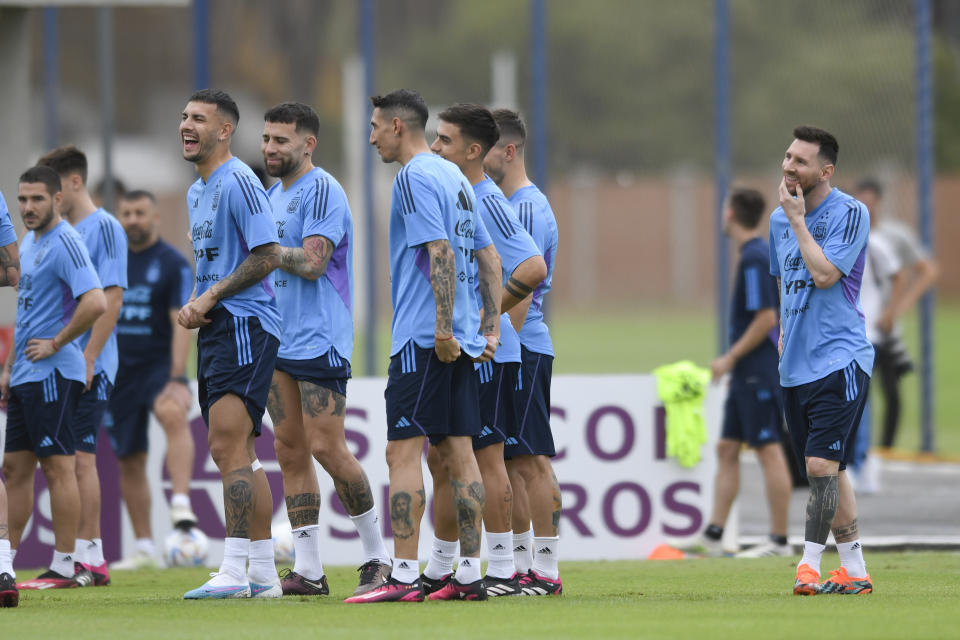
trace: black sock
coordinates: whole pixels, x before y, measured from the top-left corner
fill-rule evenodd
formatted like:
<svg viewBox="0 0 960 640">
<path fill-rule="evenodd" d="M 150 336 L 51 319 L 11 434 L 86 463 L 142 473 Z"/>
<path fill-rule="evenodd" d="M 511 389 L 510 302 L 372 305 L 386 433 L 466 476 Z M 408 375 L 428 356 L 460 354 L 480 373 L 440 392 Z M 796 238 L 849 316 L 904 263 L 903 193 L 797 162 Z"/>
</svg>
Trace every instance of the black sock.
<svg viewBox="0 0 960 640">
<path fill-rule="evenodd" d="M 771 534 L 770 537 L 771 541 L 775 544 L 782 546 L 787 544 L 787 537 L 784 535 L 779 535 Z"/>
<path fill-rule="evenodd" d="M 704 535 L 709 539 L 714 540 L 720 540 L 722 537 L 724 529 L 723 527 L 711 524 L 706 528 Z"/>
</svg>

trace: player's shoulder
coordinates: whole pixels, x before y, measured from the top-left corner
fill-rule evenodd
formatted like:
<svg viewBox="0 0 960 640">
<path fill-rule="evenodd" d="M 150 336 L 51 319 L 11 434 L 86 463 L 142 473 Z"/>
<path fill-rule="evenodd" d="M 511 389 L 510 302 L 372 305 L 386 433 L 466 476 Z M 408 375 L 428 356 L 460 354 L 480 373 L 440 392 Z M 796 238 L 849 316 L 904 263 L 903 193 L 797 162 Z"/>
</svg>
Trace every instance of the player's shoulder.
<svg viewBox="0 0 960 640">
<path fill-rule="evenodd" d="M 745 265 L 751 265 L 759 263 L 769 265 L 769 244 L 762 238 L 758 237 L 750 240 L 743 245 L 741 256 L 741 262 Z"/>
<path fill-rule="evenodd" d="M 156 255 L 162 259 L 177 262 L 187 263 L 187 260 L 184 254 L 171 244 L 161 238 L 157 242 L 155 246 Z"/>
</svg>

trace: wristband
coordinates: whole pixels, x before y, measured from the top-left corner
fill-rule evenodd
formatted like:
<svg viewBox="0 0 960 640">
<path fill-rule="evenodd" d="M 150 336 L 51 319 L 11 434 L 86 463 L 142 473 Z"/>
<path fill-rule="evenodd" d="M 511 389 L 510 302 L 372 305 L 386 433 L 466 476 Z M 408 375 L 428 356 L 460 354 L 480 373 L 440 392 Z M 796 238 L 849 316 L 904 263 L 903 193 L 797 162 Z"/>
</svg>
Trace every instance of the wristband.
<svg viewBox="0 0 960 640">
<path fill-rule="evenodd" d="M 450 336 L 442 338 L 439 338 L 435 336 L 435 342 L 441 342 L 453 339 L 455 337 L 451 334 Z"/>
<path fill-rule="evenodd" d="M 56 340 L 56 336 L 55 336 L 50 339 L 52 345 L 55 352 L 59 350 L 60 347 L 57 345 Z"/>
<path fill-rule="evenodd" d="M 182 384 L 188 387 L 189 383 L 188 377 L 184 376 L 172 376 L 169 380 L 170 382 L 174 382 Z"/>
</svg>

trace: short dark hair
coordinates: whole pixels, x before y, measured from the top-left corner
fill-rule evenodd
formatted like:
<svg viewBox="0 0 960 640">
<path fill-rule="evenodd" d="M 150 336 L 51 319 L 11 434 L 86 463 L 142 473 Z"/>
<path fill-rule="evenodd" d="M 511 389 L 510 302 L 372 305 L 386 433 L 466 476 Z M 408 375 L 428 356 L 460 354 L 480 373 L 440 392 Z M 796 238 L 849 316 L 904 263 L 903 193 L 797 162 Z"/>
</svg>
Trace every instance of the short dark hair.
<svg viewBox="0 0 960 640">
<path fill-rule="evenodd" d="M 55 148 L 44 155 L 38 160 L 37 165 L 42 166 L 49 167 L 59 175 L 68 175 L 76 173 L 80 175 L 83 183 L 86 184 L 87 178 L 87 159 L 84 153 L 73 144 Z"/>
<path fill-rule="evenodd" d="M 25 183 L 32 184 L 41 183 L 45 185 L 51 197 L 60 192 L 62 188 L 59 174 L 49 166 L 37 165 L 24 172 L 19 178 L 19 183 Z"/>
<path fill-rule="evenodd" d="M 129 202 L 145 198 L 156 204 L 156 197 L 152 192 L 142 189 L 133 189 L 135 190 L 126 191 L 122 193 L 118 194 L 119 200 Z"/>
<path fill-rule="evenodd" d="M 264 122 L 291 124 L 295 124 L 295 131 L 299 132 L 305 129 L 315 136 L 319 136 L 320 121 L 318 115 L 314 109 L 308 105 L 297 102 L 285 102 L 270 108 L 264 115 Z"/>
<path fill-rule="evenodd" d="M 865 177 L 856 184 L 855 192 L 871 191 L 880 199 L 883 195 L 883 188 L 880 182 L 876 178 L 870 177 Z"/>
<path fill-rule="evenodd" d="M 114 195 L 119 198 L 125 193 L 126 187 L 123 181 L 118 178 L 114 177 L 109 179 L 109 180 L 113 185 Z M 106 186 L 108 183 L 108 178 L 102 178 L 95 187 L 93 193 L 98 196 L 102 196 L 106 190 Z"/>
<path fill-rule="evenodd" d="M 793 134 L 795 138 L 807 142 L 819 145 L 818 156 L 829 164 L 836 164 L 837 160 L 839 147 L 836 138 L 830 133 L 822 129 L 813 126 L 805 125 L 795 127 Z"/>
<path fill-rule="evenodd" d="M 197 102 L 216 105 L 217 111 L 228 117 L 236 127 L 239 121 L 239 110 L 235 102 L 230 95 L 221 90 L 208 88 L 197 91 L 189 97 L 188 102 Z"/>
<path fill-rule="evenodd" d="M 425 129 L 429 114 L 427 106 L 423 98 L 417 91 L 409 89 L 398 89 L 382 96 L 372 96 L 370 100 L 374 108 L 378 108 L 394 117 L 400 117 L 403 121 L 420 129 Z"/>
<path fill-rule="evenodd" d="M 480 144 L 484 155 L 496 144 L 500 137 L 499 129 L 490 111 L 481 105 L 469 103 L 458 103 L 446 109 L 438 114 L 438 118 L 459 128 L 463 136 Z"/>
<path fill-rule="evenodd" d="M 500 131 L 501 140 L 505 139 L 518 140 L 516 146 L 522 146 L 525 141 L 526 135 L 526 128 L 518 112 L 503 108 L 499 108 L 492 111 L 492 115 Z"/>
<path fill-rule="evenodd" d="M 734 220 L 743 227 L 747 229 L 755 229 L 759 224 L 766 206 L 765 200 L 763 196 L 760 192 L 753 189 L 746 189 L 742 188 L 733 190 L 730 196 L 730 205 L 732 209 Z"/>
</svg>

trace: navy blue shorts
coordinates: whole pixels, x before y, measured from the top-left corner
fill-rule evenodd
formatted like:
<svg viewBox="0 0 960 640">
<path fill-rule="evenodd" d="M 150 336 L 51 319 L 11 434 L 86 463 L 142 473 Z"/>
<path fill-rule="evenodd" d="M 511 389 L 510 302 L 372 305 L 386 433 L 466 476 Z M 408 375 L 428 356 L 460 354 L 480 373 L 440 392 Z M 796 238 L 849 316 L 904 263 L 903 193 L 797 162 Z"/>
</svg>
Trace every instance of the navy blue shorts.
<svg viewBox="0 0 960 640">
<path fill-rule="evenodd" d="M 236 395 L 242 400 L 252 421 L 252 431 L 256 436 L 260 436 L 261 424 L 269 392 L 280 340 L 262 328 L 259 318 L 252 316 L 234 316 L 225 309 L 219 308 L 206 315 L 213 321 L 199 330 L 197 347 L 198 369 L 198 399 L 204 420 L 209 427 L 209 409 L 218 400 L 226 394 Z"/>
<path fill-rule="evenodd" d="M 76 450 L 87 453 L 95 454 L 97 449 L 97 438 L 101 427 L 104 423 L 104 417 L 107 410 L 113 387 L 106 375 L 102 372 L 95 375 L 91 382 L 91 387 L 89 391 L 84 390 L 79 397 L 74 415 L 71 420 Z"/>
<path fill-rule="evenodd" d="M 522 455 L 544 455 L 552 457 L 556 455 L 555 447 L 550 424 L 550 394 L 552 375 L 553 356 L 537 353 L 521 346 L 521 364 L 519 386 L 515 394 L 516 409 L 519 417 L 517 425 L 507 433 L 504 455 L 507 459 Z"/>
<path fill-rule="evenodd" d="M 385 394 L 388 431 L 388 440 L 401 440 L 426 435 L 435 446 L 447 436 L 476 436 L 480 431 L 479 402 L 479 383 L 471 358 L 465 354 L 452 363 L 440 363 L 433 348 L 420 348 L 411 340 L 395 355 L 391 357 Z"/>
<path fill-rule="evenodd" d="M 74 433 L 71 427 L 71 422 L 84 385 L 80 382 L 63 378 L 57 369 L 42 381 L 24 383 L 11 387 L 8 407 L 5 450 L 9 452 L 22 451 L 32 451 L 39 459 L 55 455 L 73 455 L 75 451 Z"/>
<path fill-rule="evenodd" d="M 744 383 L 731 386 L 726 399 L 721 437 L 727 439 L 745 442 L 750 446 L 755 448 L 780 441 L 780 435 L 783 419 L 782 389 L 775 381 L 773 387 L 766 384 Z"/>
<path fill-rule="evenodd" d="M 498 363 L 491 361 L 474 365 L 479 383 L 479 411 L 481 422 L 481 432 L 473 438 L 473 450 L 481 449 L 494 444 L 505 442 L 507 432 L 517 424 L 514 396 L 520 373 L 520 363 Z"/>
<path fill-rule="evenodd" d="M 341 395 L 346 396 L 347 381 L 352 377 L 350 362 L 340 356 L 333 347 L 326 353 L 313 359 L 303 360 L 286 359 L 277 357 L 275 365 L 275 369 L 291 376 L 294 380 L 308 382 L 314 385 L 324 387 Z"/>
<path fill-rule="evenodd" d="M 120 458 L 148 451 L 148 434 L 149 416 L 153 409 L 154 402 L 169 380 L 170 374 L 170 360 L 163 359 L 155 362 L 143 362 L 134 367 L 120 367 L 117 373 L 115 386 L 109 402 L 107 413 L 104 418 L 104 425 L 116 455 Z"/>
<path fill-rule="evenodd" d="M 839 470 L 843 470 L 852 460 L 858 426 L 867 400 L 870 377 L 853 362 L 845 368 L 832 373 L 822 379 L 794 387 L 784 387 L 784 407 L 788 427 L 801 470 L 805 470 L 805 457 L 816 457 L 840 462 Z"/>
</svg>

